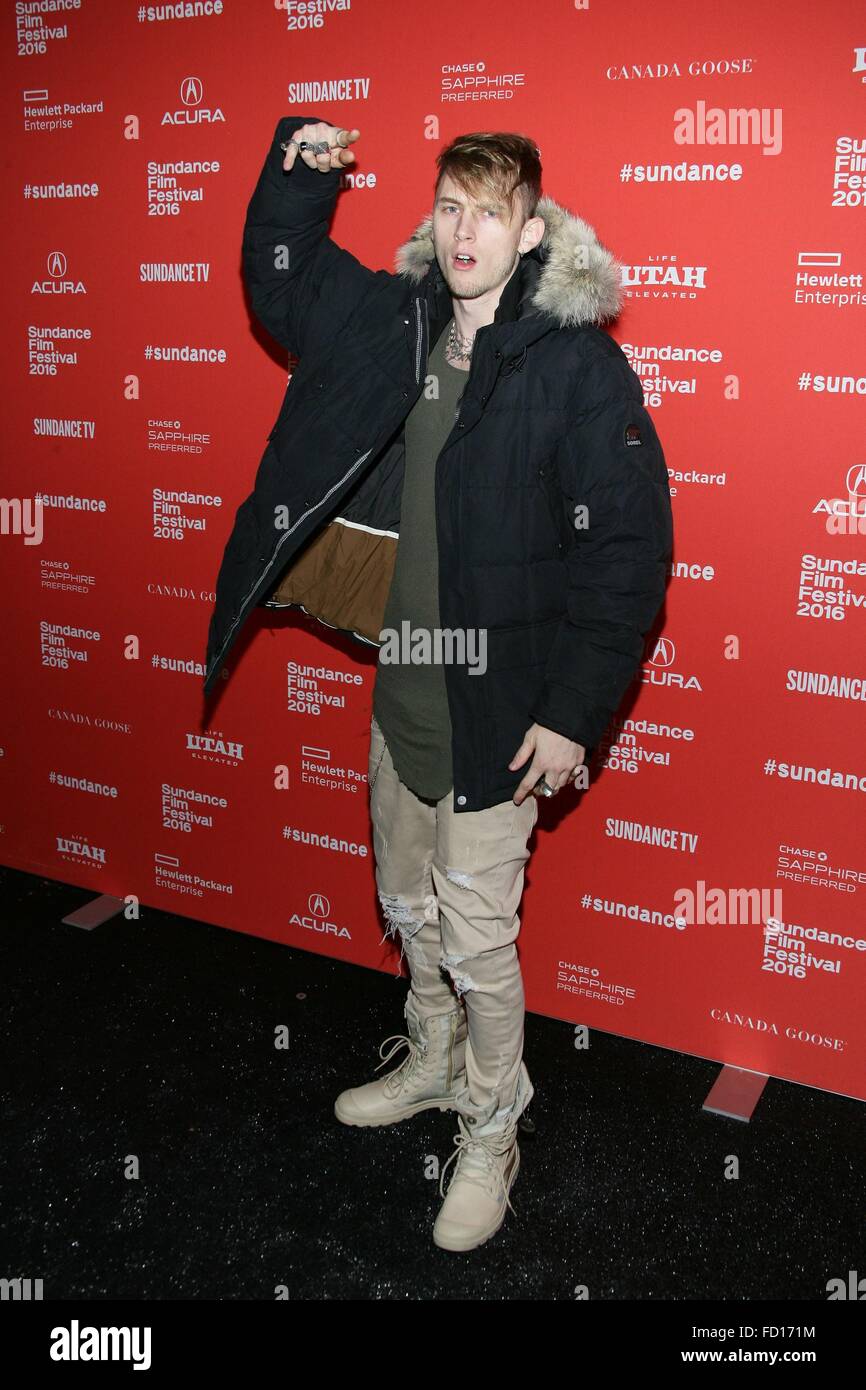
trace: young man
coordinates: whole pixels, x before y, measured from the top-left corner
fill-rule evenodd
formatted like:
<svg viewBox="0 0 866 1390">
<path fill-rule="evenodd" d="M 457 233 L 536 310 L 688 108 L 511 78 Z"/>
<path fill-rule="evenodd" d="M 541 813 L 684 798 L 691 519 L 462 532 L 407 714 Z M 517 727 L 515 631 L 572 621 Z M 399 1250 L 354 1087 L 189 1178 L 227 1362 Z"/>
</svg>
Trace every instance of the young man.
<svg viewBox="0 0 866 1390">
<path fill-rule="evenodd" d="M 400 937 L 412 979 L 405 1005 L 408 1055 L 391 1074 L 340 1093 L 334 1111 L 345 1124 L 386 1125 L 430 1107 L 458 1113 L 453 1174 L 432 1232 L 439 1247 L 467 1251 L 492 1237 L 504 1220 L 519 1162 L 516 1125 L 534 1092 L 523 1058 L 524 996 L 516 944 L 528 841 L 538 816 L 538 795 L 553 796 L 579 776 L 638 669 L 646 636 L 662 605 L 673 534 L 665 458 L 634 371 L 601 323 L 614 317 L 620 306 L 620 268 L 589 225 L 541 194 L 540 154 L 532 141 L 513 133 L 462 135 L 440 152 L 432 209 L 397 253 L 397 274 L 371 271 L 327 235 L 339 181 L 359 134 L 311 117 L 286 117 L 279 124 L 247 212 L 243 247 L 245 276 L 259 320 L 299 359 L 251 493 L 239 509 L 221 566 L 209 637 L 206 692 L 252 606 L 298 605 L 322 621 L 380 647 L 373 701 L 368 778 L 379 894 L 391 933 Z"/>
</svg>

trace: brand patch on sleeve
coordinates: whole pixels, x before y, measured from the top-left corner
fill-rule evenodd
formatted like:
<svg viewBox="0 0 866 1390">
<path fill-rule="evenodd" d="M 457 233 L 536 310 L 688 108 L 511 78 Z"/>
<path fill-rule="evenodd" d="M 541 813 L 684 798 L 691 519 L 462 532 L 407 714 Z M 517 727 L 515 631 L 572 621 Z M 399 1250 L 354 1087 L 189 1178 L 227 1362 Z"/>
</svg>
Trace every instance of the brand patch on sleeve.
<svg viewBox="0 0 866 1390">
<path fill-rule="evenodd" d="M 627 425 L 624 430 L 624 443 L 628 446 L 636 446 L 644 444 L 640 428 L 637 424 L 632 423 Z"/>
</svg>

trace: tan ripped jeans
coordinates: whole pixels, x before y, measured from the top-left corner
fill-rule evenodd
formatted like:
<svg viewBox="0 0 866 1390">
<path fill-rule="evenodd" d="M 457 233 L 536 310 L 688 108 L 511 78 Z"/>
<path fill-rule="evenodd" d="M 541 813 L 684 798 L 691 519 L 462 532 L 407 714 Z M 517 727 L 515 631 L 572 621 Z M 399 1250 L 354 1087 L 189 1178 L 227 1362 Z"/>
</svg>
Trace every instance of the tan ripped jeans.
<svg viewBox="0 0 866 1390">
<path fill-rule="evenodd" d="M 410 989 L 421 1019 L 462 1006 L 467 1012 L 466 1081 L 472 1102 L 487 1109 L 509 1105 L 515 1096 L 524 1040 L 524 991 L 516 945 L 520 924 L 518 912 L 529 854 L 528 841 L 538 817 L 538 798 L 529 794 L 519 807 L 510 799 L 486 810 L 454 813 L 453 790 L 437 802 L 420 799 L 397 777 L 381 727 L 372 717 L 368 777 L 378 893 L 388 922 L 384 938 L 399 932 L 411 979 Z"/>
</svg>

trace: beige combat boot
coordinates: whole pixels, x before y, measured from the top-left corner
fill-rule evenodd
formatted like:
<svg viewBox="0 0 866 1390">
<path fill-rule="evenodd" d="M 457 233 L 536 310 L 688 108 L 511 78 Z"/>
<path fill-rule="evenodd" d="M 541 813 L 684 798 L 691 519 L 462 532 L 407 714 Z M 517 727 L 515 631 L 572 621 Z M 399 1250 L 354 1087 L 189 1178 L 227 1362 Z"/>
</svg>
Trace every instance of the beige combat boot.
<svg viewBox="0 0 866 1390">
<path fill-rule="evenodd" d="M 450 1010 L 423 1020 L 419 1017 L 411 991 L 407 995 L 404 1011 L 410 1035 L 392 1035 L 380 1045 L 380 1056 L 388 1041 L 395 1043 L 379 1065 L 384 1065 L 401 1046 L 408 1046 L 409 1052 L 398 1067 L 383 1078 L 343 1091 L 335 1102 L 334 1113 L 341 1122 L 348 1125 L 369 1126 L 392 1124 L 427 1109 L 449 1110 L 454 1108 L 454 1099 L 466 1083 L 464 1062 L 467 1033 L 466 1013 L 462 1004 Z"/>
<path fill-rule="evenodd" d="M 516 1097 L 510 1106 L 499 1109 L 487 1119 L 491 1106 L 483 1110 L 470 1102 L 467 1089 L 457 1099 L 459 1132 L 455 1137 L 455 1150 L 443 1168 L 440 1178 L 440 1195 L 448 1164 L 458 1159 L 445 1198 L 433 1227 L 433 1242 L 441 1248 L 456 1251 L 468 1251 L 490 1239 L 502 1225 L 507 1209 L 514 1210 L 509 1199 L 509 1193 L 519 1170 L 520 1154 L 517 1138 L 517 1122 L 535 1093 L 524 1063 L 520 1063 Z"/>
</svg>

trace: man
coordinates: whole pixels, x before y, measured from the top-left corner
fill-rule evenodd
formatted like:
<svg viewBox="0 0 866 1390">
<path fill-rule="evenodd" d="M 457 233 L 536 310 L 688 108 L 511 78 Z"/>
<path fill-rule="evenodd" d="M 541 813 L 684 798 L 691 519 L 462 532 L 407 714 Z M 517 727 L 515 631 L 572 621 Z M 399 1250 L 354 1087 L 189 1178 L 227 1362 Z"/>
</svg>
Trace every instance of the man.
<svg viewBox="0 0 866 1390">
<path fill-rule="evenodd" d="M 253 605 L 297 607 L 379 649 L 368 770 L 378 892 L 392 933 L 400 937 L 412 978 L 405 1006 L 408 1055 L 393 1073 L 340 1093 L 334 1111 L 345 1124 L 386 1125 L 430 1107 L 457 1111 L 456 1164 L 432 1233 L 441 1248 L 468 1251 L 491 1237 L 502 1225 L 519 1163 L 516 1125 L 534 1092 L 523 1057 L 524 997 L 516 945 L 527 845 L 538 815 L 538 795 L 553 796 L 580 775 L 636 673 L 647 634 L 661 607 L 673 541 L 666 462 L 637 377 L 602 324 L 620 308 L 620 268 L 589 225 L 541 194 L 540 151 L 521 135 L 476 133 L 458 138 L 440 152 L 432 209 L 397 253 L 397 274 L 370 270 L 327 235 L 339 181 L 359 134 L 308 116 L 281 119 L 246 214 L 243 265 L 254 309 L 272 335 L 299 359 L 249 498 L 240 506 L 220 571 L 209 636 L 206 693 Z"/>
</svg>

